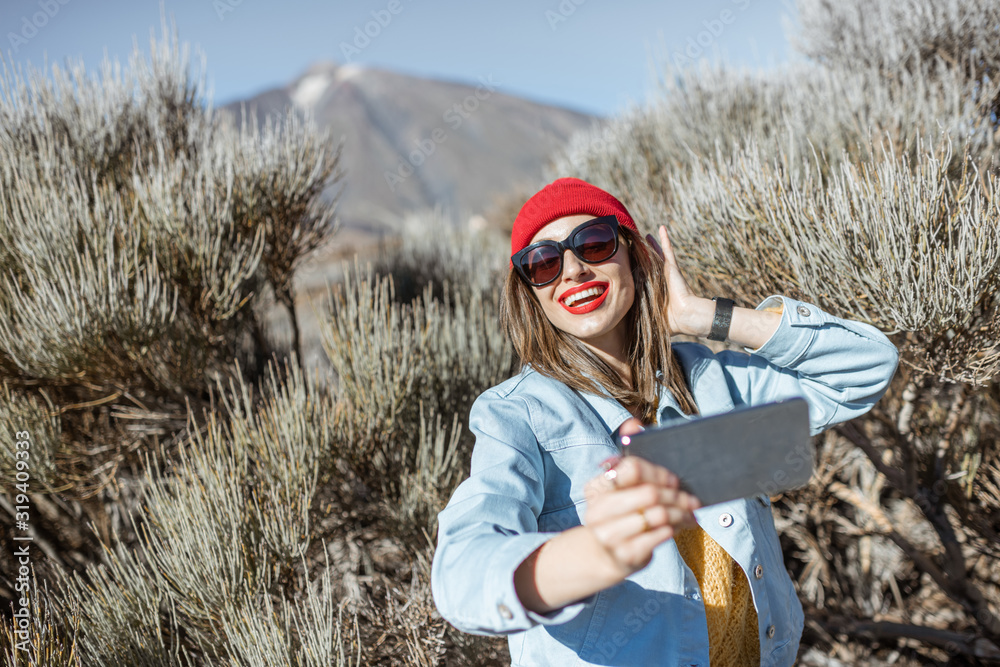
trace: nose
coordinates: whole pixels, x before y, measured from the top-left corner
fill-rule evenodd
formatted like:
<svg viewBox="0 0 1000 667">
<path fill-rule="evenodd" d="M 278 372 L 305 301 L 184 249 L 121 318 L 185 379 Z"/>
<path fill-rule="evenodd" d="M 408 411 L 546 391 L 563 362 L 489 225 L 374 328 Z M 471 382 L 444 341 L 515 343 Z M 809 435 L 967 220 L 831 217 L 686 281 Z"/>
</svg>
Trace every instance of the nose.
<svg viewBox="0 0 1000 667">
<path fill-rule="evenodd" d="M 579 260 L 571 250 L 568 249 L 564 251 L 563 259 L 562 280 L 567 281 L 582 282 L 582 278 L 588 274 L 590 270 L 587 264 Z"/>
</svg>

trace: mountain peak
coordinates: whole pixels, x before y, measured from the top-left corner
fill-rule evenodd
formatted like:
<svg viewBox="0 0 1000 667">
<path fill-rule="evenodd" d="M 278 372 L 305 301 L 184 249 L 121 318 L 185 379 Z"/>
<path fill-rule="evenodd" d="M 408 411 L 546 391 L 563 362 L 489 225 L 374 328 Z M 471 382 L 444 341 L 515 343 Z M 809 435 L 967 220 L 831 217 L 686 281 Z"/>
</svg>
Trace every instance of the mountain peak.
<svg viewBox="0 0 1000 667">
<path fill-rule="evenodd" d="M 299 76 L 296 80 L 300 80 L 309 76 L 312 75 L 324 73 L 333 74 L 339 67 L 337 62 L 330 60 L 319 60 L 309 65 Z"/>
<path fill-rule="evenodd" d="M 287 92 L 294 106 L 303 110 L 315 107 L 332 85 L 347 81 L 361 73 L 365 68 L 360 65 L 351 63 L 339 65 L 331 61 L 321 61 L 313 64 L 288 87 Z"/>
</svg>

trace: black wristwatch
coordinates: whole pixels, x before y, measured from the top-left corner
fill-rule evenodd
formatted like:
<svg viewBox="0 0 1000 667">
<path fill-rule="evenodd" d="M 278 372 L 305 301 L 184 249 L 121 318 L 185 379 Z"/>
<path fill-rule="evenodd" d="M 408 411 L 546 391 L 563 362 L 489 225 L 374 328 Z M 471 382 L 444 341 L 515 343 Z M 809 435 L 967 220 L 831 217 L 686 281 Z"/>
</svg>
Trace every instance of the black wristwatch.
<svg viewBox="0 0 1000 667">
<path fill-rule="evenodd" d="M 715 341 L 725 341 L 728 337 L 734 305 L 734 301 L 728 298 L 714 297 L 712 300 L 716 302 L 716 307 L 711 331 L 707 339 Z"/>
</svg>

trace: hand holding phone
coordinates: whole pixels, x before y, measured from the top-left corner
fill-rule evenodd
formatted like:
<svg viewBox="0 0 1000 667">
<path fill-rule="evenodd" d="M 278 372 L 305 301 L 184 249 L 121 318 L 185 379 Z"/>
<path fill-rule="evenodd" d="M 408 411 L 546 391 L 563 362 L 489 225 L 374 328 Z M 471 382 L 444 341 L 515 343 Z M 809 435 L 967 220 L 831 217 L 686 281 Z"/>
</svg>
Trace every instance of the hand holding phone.
<svg viewBox="0 0 1000 667">
<path fill-rule="evenodd" d="M 794 398 L 757 406 L 740 408 L 720 415 L 701 417 L 619 438 L 623 455 L 640 457 L 667 468 L 680 479 L 680 488 L 697 497 L 704 506 L 759 494 L 771 495 L 805 485 L 811 477 L 813 468 L 813 451 L 809 431 L 808 406 L 803 398 Z"/>
<path fill-rule="evenodd" d="M 651 559 L 654 548 L 673 537 L 677 529 L 696 525 L 693 513 L 700 505 L 697 499 L 680 489 L 678 477 L 667 470 L 639 457 L 611 457 L 602 464 L 602 472 L 587 482 L 584 489 L 588 502 L 582 522 L 607 556 L 606 562 L 620 580 L 645 567 Z M 638 433 L 641 428 L 638 420 L 632 419 L 621 426 L 621 434 Z"/>
</svg>

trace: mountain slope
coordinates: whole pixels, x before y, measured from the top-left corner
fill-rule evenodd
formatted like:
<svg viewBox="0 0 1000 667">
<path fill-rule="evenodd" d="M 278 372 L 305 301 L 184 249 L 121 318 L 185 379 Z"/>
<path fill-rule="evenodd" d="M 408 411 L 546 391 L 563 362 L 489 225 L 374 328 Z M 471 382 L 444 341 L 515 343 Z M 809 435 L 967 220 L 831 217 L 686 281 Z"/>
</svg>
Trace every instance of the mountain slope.
<svg viewBox="0 0 1000 667">
<path fill-rule="evenodd" d="M 471 85 L 420 78 L 352 64 L 316 63 L 288 86 L 263 92 L 247 100 L 231 102 L 222 108 L 239 114 L 242 105 L 257 111 L 258 119 L 293 108 L 312 116 L 321 128 L 330 128 L 333 138 L 344 137 L 342 164 L 347 170 L 339 217 L 348 228 L 395 229 L 403 213 L 440 205 L 463 217 L 480 212 L 496 198 L 520 184 L 535 185 L 551 152 L 576 132 L 599 120 L 588 115 L 504 94 L 505 83 L 487 74 Z"/>
</svg>

